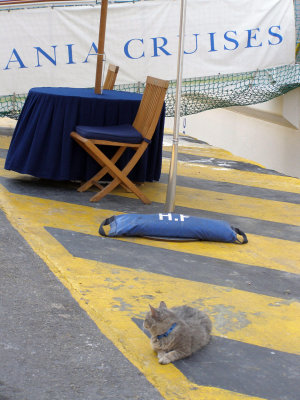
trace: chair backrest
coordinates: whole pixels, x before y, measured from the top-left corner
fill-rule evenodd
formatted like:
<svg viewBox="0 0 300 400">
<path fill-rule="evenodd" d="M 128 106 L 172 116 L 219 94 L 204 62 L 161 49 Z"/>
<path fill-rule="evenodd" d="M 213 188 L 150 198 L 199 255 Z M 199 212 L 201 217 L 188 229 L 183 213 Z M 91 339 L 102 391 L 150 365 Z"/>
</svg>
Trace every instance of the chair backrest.
<svg viewBox="0 0 300 400">
<path fill-rule="evenodd" d="M 113 90 L 113 89 L 116 79 L 119 70 L 119 66 L 116 66 L 112 64 L 109 64 L 105 80 L 103 85 L 103 89 L 106 90 Z"/>
<path fill-rule="evenodd" d="M 144 138 L 151 140 L 157 125 L 163 106 L 166 93 L 169 83 L 169 81 L 163 80 L 156 78 L 148 76 L 146 81 L 146 85 L 140 105 L 137 114 L 133 123 L 133 127 L 141 133 Z"/>
</svg>

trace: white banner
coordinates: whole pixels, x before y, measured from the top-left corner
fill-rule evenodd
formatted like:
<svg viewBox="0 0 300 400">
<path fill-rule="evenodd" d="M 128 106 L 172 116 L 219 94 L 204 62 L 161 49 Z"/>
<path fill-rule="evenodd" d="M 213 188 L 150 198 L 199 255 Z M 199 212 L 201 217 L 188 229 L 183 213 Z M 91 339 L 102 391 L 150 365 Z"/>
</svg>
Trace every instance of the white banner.
<svg viewBox="0 0 300 400">
<path fill-rule="evenodd" d="M 26 93 L 31 87 L 48 86 L 94 87 L 96 59 L 100 13 L 100 6 L 71 6 L 72 7 L 37 8 L 18 10 L 0 11 L 0 31 L 1 35 L 0 60 L 0 96 L 16 93 Z M 189 78 L 217 74 L 243 72 L 294 63 L 295 59 L 295 26 L 293 0 L 188 0 L 185 35 L 184 77 Z M 120 66 L 117 83 L 143 82 L 148 74 L 165 79 L 176 79 L 179 21 L 180 15 L 180 0 L 158 0 L 135 3 L 109 4 L 105 45 L 106 63 L 110 62 Z"/>
</svg>

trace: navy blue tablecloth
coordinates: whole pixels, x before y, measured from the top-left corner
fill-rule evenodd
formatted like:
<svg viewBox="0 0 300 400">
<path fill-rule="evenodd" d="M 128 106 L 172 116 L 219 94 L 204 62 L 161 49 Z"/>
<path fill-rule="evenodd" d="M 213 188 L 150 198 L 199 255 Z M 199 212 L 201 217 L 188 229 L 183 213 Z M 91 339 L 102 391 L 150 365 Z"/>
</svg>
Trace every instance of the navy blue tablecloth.
<svg viewBox="0 0 300 400">
<path fill-rule="evenodd" d="M 48 87 L 46 88 L 33 88 L 29 92 L 14 132 L 5 163 L 5 169 L 53 180 L 87 180 L 99 170 L 99 165 L 89 156 L 80 147 L 70 136 L 71 131 L 78 125 L 102 126 L 129 123 L 133 122 L 142 96 L 141 94 L 117 91 L 105 91 L 100 95 L 94 93 L 94 89 L 78 88 L 60 88 Z M 151 143 L 144 155 L 131 173 L 130 178 L 138 182 L 159 180 L 161 171 L 163 134 L 164 126 L 164 108 Z M 127 150 L 119 162 L 120 167 L 124 165 L 129 157 Z"/>
</svg>

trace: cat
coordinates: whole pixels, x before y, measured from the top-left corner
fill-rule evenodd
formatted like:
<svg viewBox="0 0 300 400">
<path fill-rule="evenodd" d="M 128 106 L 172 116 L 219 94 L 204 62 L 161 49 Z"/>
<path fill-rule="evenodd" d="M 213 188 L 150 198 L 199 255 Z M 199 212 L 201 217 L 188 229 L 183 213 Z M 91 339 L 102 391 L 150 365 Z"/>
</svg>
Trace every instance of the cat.
<svg viewBox="0 0 300 400">
<path fill-rule="evenodd" d="M 185 306 L 174 307 L 169 309 L 164 301 L 161 301 L 159 308 L 155 308 L 149 305 L 150 310 L 146 315 L 144 322 L 144 328 L 150 331 L 151 335 L 151 345 L 153 350 L 157 353 L 159 364 L 168 364 L 172 362 L 189 356 L 196 351 L 207 345 L 210 339 L 212 324 L 208 316 L 200 310 L 184 305 Z"/>
</svg>

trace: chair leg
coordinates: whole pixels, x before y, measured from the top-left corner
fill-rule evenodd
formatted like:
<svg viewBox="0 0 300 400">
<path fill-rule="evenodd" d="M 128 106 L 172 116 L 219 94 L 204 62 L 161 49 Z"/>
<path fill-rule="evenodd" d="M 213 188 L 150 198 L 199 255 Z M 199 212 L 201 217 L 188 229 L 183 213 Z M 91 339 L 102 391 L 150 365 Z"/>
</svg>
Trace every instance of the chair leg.
<svg viewBox="0 0 300 400">
<path fill-rule="evenodd" d="M 98 181 L 110 171 L 108 169 L 105 165 L 102 169 L 91 178 L 83 184 L 76 191 L 83 192 L 87 190 L 94 185 L 96 186 L 100 189 L 103 189 L 103 186 L 97 183 L 96 185 L 97 180 Z M 126 148 L 122 147 L 120 147 L 111 159 L 112 162 L 115 163 L 117 162 L 124 152 Z M 89 154 L 93 157 L 91 153 L 89 151 Z"/>
<path fill-rule="evenodd" d="M 100 200 L 108 194 L 119 185 L 121 184 L 120 180 L 116 177 L 114 180 L 103 189 L 92 197 L 90 200 L 92 202 L 96 202 Z M 133 186 L 135 187 L 129 188 L 131 189 L 126 191 L 131 192 L 132 192 L 145 204 L 151 204 L 151 201 L 134 185 Z"/>
<path fill-rule="evenodd" d="M 95 175 L 87 181 L 84 183 L 78 188 L 77 189 L 78 192 L 82 192 L 86 191 L 91 187 L 94 185 L 98 187 L 99 189 L 103 189 L 103 186 L 98 183 L 98 180 L 101 178 L 98 178 L 98 175 L 101 176 L 100 172 L 102 171 L 102 170 L 98 172 L 99 173 Z"/>
<path fill-rule="evenodd" d="M 127 189 L 135 194 L 144 204 L 150 204 L 150 201 L 127 176 L 139 160 L 141 156 L 145 151 L 148 145 L 145 141 L 137 149 L 135 154 L 123 169 L 122 171 L 114 164 L 119 158 L 126 148 L 125 146 L 120 148 L 110 160 L 91 140 L 83 138 L 75 132 L 71 132 L 71 136 L 99 165 L 103 167 L 95 176 L 90 179 L 88 185 L 92 184 L 95 179 L 103 176 L 102 174 L 108 173 L 115 179 L 97 194 L 90 199 L 92 201 L 98 201 L 120 184 Z"/>
<path fill-rule="evenodd" d="M 139 198 L 145 204 L 150 204 L 151 202 L 136 186 L 127 176 L 136 164 L 145 150 L 148 144 L 141 145 L 138 149 L 135 154 L 128 163 L 123 169 L 122 171 L 94 144 L 91 142 L 85 143 L 89 148 L 89 152 L 96 161 L 101 165 L 105 164 L 108 169 L 108 171 L 113 178 L 113 181 L 109 184 L 102 190 L 89 200 L 94 202 L 99 200 L 112 191 L 116 187 L 120 184 L 125 186 Z"/>
<path fill-rule="evenodd" d="M 99 182 L 95 181 L 93 181 L 93 185 L 97 187 L 99 190 L 103 190 L 104 189 L 104 185 L 103 187 Z"/>
<path fill-rule="evenodd" d="M 90 198 L 91 203 L 92 202 L 96 202 L 100 200 L 108 194 L 120 184 L 120 180 L 116 178 L 103 189 L 99 192 Z"/>
</svg>

